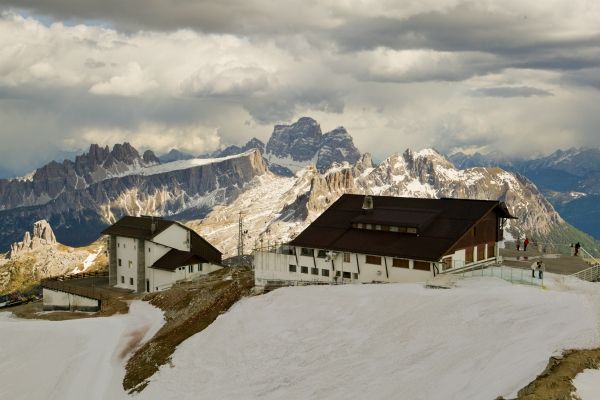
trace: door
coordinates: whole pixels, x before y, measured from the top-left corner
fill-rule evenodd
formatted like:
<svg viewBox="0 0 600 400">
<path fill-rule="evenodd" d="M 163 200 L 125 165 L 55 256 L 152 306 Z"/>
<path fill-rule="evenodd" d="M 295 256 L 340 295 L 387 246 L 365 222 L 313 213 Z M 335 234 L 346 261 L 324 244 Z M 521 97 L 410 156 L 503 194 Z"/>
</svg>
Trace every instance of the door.
<svg viewBox="0 0 600 400">
<path fill-rule="evenodd" d="M 149 279 L 146 279 L 146 292 L 150 292 L 150 284 Z"/>
</svg>

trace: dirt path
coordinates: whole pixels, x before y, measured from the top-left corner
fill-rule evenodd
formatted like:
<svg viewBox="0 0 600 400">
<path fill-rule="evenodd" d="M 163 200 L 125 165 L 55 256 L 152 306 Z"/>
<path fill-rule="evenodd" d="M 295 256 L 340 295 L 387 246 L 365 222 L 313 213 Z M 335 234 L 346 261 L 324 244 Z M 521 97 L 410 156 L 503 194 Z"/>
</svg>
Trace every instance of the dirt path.
<svg viewBox="0 0 600 400">
<path fill-rule="evenodd" d="M 143 299 L 164 311 L 166 322 L 154 337 L 137 350 L 129 360 L 126 367 L 126 373 L 123 383 L 124 389 L 131 392 L 139 392 L 145 388 L 149 379 L 161 366 L 170 362 L 171 356 L 178 345 L 188 338 L 209 326 L 220 314 L 225 312 L 234 304 L 244 296 L 249 295 L 254 284 L 254 277 L 252 271 L 246 268 L 225 268 L 210 274 L 198 281 L 179 284 L 166 291 L 149 294 Z"/>
</svg>

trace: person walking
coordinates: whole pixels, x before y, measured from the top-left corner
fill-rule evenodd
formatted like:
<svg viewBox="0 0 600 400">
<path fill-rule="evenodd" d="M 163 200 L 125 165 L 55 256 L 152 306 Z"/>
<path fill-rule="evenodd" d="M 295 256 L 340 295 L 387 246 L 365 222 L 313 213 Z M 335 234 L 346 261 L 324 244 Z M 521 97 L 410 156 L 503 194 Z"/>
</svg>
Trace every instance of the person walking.
<svg viewBox="0 0 600 400">
<path fill-rule="evenodd" d="M 578 256 L 579 254 L 579 250 L 581 246 L 579 242 L 578 241 L 575 245 L 575 249 L 574 256 Z"/>
<path fill-rule="evenodd" d="M 516 250 L 519 251 L 520 251 L 521 241 L 520 242 L 520 238 L 521 237 L 517 238 L 516 243 Z"/>
<path fill-rule="evenodd" d="M 525 252 L 527 249 L 527 247 L 529 243 L 529 240 L 526 236 L 523 243 L 524 249 Z"/>
<path fill-rule="evenodd" d="M 545 266 L 542 260 L 538 261 L 538 268 L 537 266 L 538 272 L 538 277 L 539 279 L 543 279 L 543 273 L 545 269 Z"/>
</svg>

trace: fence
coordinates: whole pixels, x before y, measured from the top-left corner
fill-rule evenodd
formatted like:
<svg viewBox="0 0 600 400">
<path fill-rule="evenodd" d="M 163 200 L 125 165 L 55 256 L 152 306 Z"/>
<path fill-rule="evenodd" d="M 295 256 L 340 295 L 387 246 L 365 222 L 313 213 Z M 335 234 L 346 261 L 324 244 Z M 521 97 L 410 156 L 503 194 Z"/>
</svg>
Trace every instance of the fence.
<svg viewBox="0 0 600 400">
<path fill-rule="evenodd" d="M 448 271 L 448 273 L 464 277 L 496 277 L 507 281 L 513 283 L 534 285 L 537 286 L 543 286 L 543 273 L 540 279 L 537 269 L 533 275 L 533 270 L 526 268 L 517 268 L 487 263 L 465 268 L 458 271 Z"/>
<path fill-rule="evenodd" d="M 78 274 L 64 275 L 43 279 L 41 282 L 41 286 L 47 289 L 59 291 L 98 300 L 105 300 L 109 298 L 100 290 L 93 286 L 89 287 L 78 285 L 68 283 L 69 281 L 94 277 L 108 277 L 108 272 L 104 271 L 99 271 L 95 272 L 86 272 Z"/>
</svg>

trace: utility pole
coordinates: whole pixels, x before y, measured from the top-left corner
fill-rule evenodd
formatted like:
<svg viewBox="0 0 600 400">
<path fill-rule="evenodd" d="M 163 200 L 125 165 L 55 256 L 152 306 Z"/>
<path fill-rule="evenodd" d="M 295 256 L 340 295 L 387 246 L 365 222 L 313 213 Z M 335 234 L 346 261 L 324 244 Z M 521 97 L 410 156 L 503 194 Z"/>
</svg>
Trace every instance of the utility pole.
<svg viewBox="0 0 600 400">
<path fill-rule="evenodd" d="M 244 252 L 244 241 L 243 220 L 243 216 L 241 210 L 239 214 L 238 233 L 238 245 L 237 249 L 240 260 L 241 262 L 241 256 L 243 256 Z"/>
</svg>

